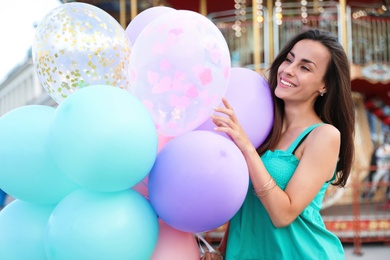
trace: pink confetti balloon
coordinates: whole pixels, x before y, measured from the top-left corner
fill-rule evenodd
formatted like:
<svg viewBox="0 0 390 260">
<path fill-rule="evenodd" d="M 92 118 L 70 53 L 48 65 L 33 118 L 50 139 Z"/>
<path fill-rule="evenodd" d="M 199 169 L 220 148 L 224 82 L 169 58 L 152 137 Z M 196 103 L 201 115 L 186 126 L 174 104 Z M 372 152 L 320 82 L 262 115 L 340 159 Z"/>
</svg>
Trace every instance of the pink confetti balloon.
<svg viewBox="0 0 390 260">
<path fill-rule="evenodd" d="M 209 19 L 198 13 L 185 10 L 180 10 L 167 13 L 156 18 L 147 25 L 140 34 L 132 49 L 132 53 L 130 57 L 130 86 L 129 91 L 142 101 L 146 106 L 151 114 L 157 127 L 158 132 L 166 136 L 177 136 L 194 129 L 205 121 L 212 112 L 213 107 L 219 104 L 222 97 L 225 93 L 230 75 L 230 53 L 226 42 L 221 32 Z"/>
<path fill-rule="evenodd" d="M 142 31 L 145 27 L 147 25 L 158 16 L 165 14 L 169 12 L 175 11 L 175 9 L 169 7 L 163 6 L 154 6 L 143 11 L 136 16 L 134 18 L 129 24 L 126 28 L 125 32 L 131 44 L 133 45 L 138 37 L 138 36 Z"/>
</svg>

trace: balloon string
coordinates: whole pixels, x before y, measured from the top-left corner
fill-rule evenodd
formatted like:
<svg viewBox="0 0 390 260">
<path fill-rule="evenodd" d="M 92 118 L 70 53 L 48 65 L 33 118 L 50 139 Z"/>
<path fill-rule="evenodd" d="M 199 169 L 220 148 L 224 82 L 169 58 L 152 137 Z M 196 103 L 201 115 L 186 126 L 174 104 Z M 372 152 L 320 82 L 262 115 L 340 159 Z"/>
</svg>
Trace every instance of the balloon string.
<svg viewBox="0 0 390 260">
<path fill-rule="evenodd" d="M 145 180 L 141 181 L 144 186 L 148 188 L 148 184 L 147 184 L 143 181 Z M 145 195 L 144 197 L 148 200 L 150 200 L 149 195 Z"/>
<path fill-rule="evenodd" d="M 198 241 L 200 241 L 198 240 L 202 241 L 207 248 L 209 252 L 215 252 L 214 248 L 206 241 L 200 233 L 195 233 L 196 237 L 197 235 Z M 199 242 L 199 244 L 203 255 L 204 251 L 203 248 L 200 244 Z"/>
<path fill-rule="evenodd" d="M 201 254 L 202 257 L 205 253 L 205 249 L 204 251 L 202 244 L 201 246 L 201 242 L 199 238 L 197 240 Z"/>
</svg>

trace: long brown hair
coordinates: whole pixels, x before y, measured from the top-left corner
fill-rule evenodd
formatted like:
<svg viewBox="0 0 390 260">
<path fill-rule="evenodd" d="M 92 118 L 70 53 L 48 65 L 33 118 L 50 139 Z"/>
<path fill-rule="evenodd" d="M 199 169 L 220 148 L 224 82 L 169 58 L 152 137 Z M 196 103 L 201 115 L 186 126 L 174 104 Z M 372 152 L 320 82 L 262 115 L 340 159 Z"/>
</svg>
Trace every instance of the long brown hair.
<svg viewBox="0 0 390 260">
<path fill-rule="evenodd" d="M 308 30 L 297 35 L 290 40 L 279 53 L 272 64 L 269 70 L 269 82 L 273 98 L 274 106 L 274 123 L 273 128 L 265 141 L 260 146 L 257 150 L 260 156 L 268 149 L 275 146 L 281 136 L 284 116 L 284 102 L 275 96 L 274 91 L 277 85 L 277 80 L 278 68 L 285 59 L 287 55 L 297 42 L 307 39 L 319 42 L 329 50 L 331 57 L 324 77 L 324 81 L 327 89 L 326 95 L 316 99 L 314 106 L 314 110 L 323 122 L 334 125 L 340 131 L 341 137 L 341 142 L 338 165 L 336 169 L 337 177 L 333 185 L 343 187 L 345 186 L 352 167 L 354 152 L 354 108 L 351 92 L 350 73 L 350 69 L 348 59 L 342 47 L 335 36 L 328 32 L 317 30 Z"/>
</svg>

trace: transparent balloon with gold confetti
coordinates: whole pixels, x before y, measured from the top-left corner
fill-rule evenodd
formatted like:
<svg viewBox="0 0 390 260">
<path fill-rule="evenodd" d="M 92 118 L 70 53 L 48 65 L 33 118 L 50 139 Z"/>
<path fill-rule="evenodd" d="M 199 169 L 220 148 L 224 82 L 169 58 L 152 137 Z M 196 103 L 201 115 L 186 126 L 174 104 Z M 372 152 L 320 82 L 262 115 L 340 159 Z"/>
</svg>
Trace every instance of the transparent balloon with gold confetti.
<svg viewBox="0 0 390 260">
<path fill-rule="evenodd" d="M 129 86 L 129 71 L 128 67 L 131 48 L 124 29 L 113 17 L 101 9 L 90 4 L 73 2 L 64 4 L 50 11 L 41 21 L 36 30 L 32 48 L 33 62 L 40 82 L 43 87 L 58 104 L 71 94 L 81 88 L 93 85 L 108 85 L 125 89 Z"/>
</svg>

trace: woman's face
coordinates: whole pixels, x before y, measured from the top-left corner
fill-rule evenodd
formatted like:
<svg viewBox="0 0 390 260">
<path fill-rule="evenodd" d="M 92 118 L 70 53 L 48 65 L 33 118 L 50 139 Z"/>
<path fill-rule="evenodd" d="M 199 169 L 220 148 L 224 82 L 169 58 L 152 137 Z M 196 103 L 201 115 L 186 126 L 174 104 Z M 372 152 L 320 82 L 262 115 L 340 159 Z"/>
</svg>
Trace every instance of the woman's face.
<svg viewBox="0 0 390 260">
<path fill-rule="evenodd" d="M 300 101 L 315 100 L 321 92 L 326 92 L 326 87 L 323 80 L 330 58 L 329 50 L 323 45 L 320 42 L 306 39 L 297 42 L 288 54 L 286 58 L 279 67 L 278 72 L 277 86 L 275 90 L 275 95 L 279 98 L 285 101 Z"/>
</svg>

